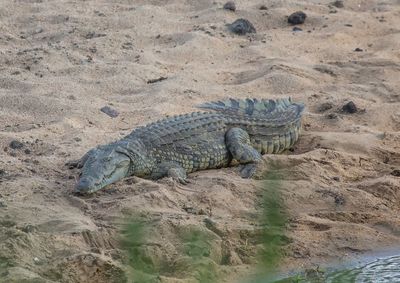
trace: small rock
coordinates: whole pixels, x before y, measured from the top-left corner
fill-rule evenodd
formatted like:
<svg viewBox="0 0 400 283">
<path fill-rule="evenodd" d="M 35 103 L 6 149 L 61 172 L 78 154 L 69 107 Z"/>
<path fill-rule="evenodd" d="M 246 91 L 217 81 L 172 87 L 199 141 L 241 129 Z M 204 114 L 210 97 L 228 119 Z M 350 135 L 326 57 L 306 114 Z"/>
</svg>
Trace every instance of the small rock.
<svg viewBox="0 0 400 283">
<path fill-rule="evenodd" d="M 98 33 L 94 32 L 91 32 L 87 33 L 84 37 L 87 39 L 91 39 L 95 38 L 102 37 L 106 36 L 106 34 Z"/>
<path fill-rule="evenodd" d="M 345 24 L 346 27 L 352 27 L 352 24 Z"/>
<path fill-rule="evenodd" d="M 77 137 L 76 138 L 75 136 L 74 141 L 79 142 L 83 141 L 82 140 L 81 138 Z"/>
<path fill-rule="evenodd" d="M 353 51 L 358 52 L 362 52 L 364 50 L 360 48 L 357 48 Z"/>
<path fill-rule="evenodd" d="M 343 8 L 344 6 L 343 1 L 341 0 L 337 0 L 333 2 L 330 4 L 338 8 Z"/>
<path fill-rule="evenodd" d="M 0 170 L 0 177 L 3 176 L 5 176 L 7 173 L 5 170 L 1 169 Z"/>
<path fill-rule="evenodd" d="M 318 108 L 319 113 L 320 112 L 324 112 L 328 110 L 333 108 L 333 104 L 330 102 L 324 102 L 326 103 L 322 103 Z"/>
<path fill-rule="evenodd" d="M 292 31 L 294 32 L 298 32 L 303 30 L 302 29 L 298 27 L 293 27 Z"/>
<path fill-rule="evenodd" d="M 9 145 L 10 148 L 15 149 L 20 149 L 24 147 L 24 144 L 16 140 L 12 140 Z"/>
<path fill-rule="evenodd" d="M 256 30 L 254 26 L 246 19 L 240 18 L 242 19 L 238 19 L 231 24 L 229 25 L 229 29 L 234 33 L 240 35 L 244 35 L 247 33 L 256 33 Z"/>
<path fill-rule="evenodd" d="M 114 109 L 112 109 L 112 108 L 108 106 L 105 106 L 101 108 L 100 111 L 104 113 L 113 118 L 117 117 L 118 115 L 119 117 L 119 112 Z"/>
<path fill-rule="evenodd" d="M 346 203 L 345 198 L 341 195 L 335 195 L 334 198 L 335 204 L 340 205 L 344 205 Z"/>
<path fill-rule="evenodd" d="M 288 23 L 293 24 L 291 25 L 303 24 L 307 16 L 304 12 L 300 11 L 298 11 L 296 12 L 291 14 L 288 18 Z"/>
<path fill-rule="evenodd" d="M 31 150 L 30 149 L 26 149 L 25 148 L 24 153 L 28 155 L 31 154 Z"/>
<path fill-rule="evenodd" d="M 336 176 L 332 178 L 334 181 L 340 181 L 340 178 Z"/>
<path fill-rule="evenodd" d="M 333 120 L 333 119 L 337 119 L 338 117 L 339 116 L 335 113 L 331 113 L 327 115 L 327 118 Z"/>
<path fill-rule="evenodd" d="M 198 212 L 197 208 L 194 207 L 186 204 L 184 204 L 182 208 L 188 213 L 191 214 L 197 214 Z"/>
<path fill-rule="evenodd" d="M 42 264 L 42 262 L 38 257 L 34 257 L 33 260 L 35 264 L 40 265 Z"/>
<path fill-rule="evenodd" d="M 358 111 L 357 106 L 353 103 L 355 102 L 351 101 L 347 103 L 346 103 L 342 108 L 344 112 L 352 114 L 357 112 Z"/>
<path fill-rule="evenodd" d="M 21 228 L 22 231 L 26 233 L 31 233 L 35 231 L 36 231 L 36 227 L 30 224 L 28 224 Z"/>
<path fill-rule="evenodd" d="M 148 84 L 150 84 L 162 81 L 167 79 L 167 77 L 158 77 L 160 78 L 152 79 L 148 80 L 147 83 Z"/>
<path fill-rule="evenodd" d="M 225 3 L 223 7 L 223 9 L 232 11 L 236 11 L 236 6 L 234 2 L 233 1 L 229 1 Z"/>
<path fill-rule="evenodd" d="M 259 10 L 268 10 L 268 7 L 265 5 L 261 5 L 259 8 Z"/>
<path fill-rule="evenodd" d="M 390 174 L 393 176 L 400 177 L 400 170 L 398 169 L 394 169 L 396 170 L 393 170 Z"/>
</svg>

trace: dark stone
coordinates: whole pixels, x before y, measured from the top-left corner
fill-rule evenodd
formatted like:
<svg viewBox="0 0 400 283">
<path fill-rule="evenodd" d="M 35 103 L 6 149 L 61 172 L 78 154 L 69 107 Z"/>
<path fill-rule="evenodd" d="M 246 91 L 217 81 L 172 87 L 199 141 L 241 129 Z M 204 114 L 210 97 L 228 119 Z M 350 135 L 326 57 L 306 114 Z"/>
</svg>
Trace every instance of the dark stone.
<svg viewBox="0 0 400 283">
<path fill-rule="evenodd" d="M 357 48 L 353 51 L 358 52 L 362 52 L 364 50 L 360 48 Z"/>
<path fill-rule="evenodd" d="M 334 197 L 335 203 L 335 204 L 340 205 L 344 205 L 346 203 L 345 198 L 341 195 L 337 195 Z"/>
<path fill-rule="evenodd" d="M 12 140 L 9 145 L 10 148 L 15 149 L 20 149 L 24 147 L 24 144 L 16 140 Z"/>
<path fill-rule="evenodd" d="M 160 78 L 152 79 L 148 80 L 147 83 L 148 84 L 150 84 L 162 81 L 167 79 L 167 77 L 158 77 Z"/>
<path fill-rule="evenodd" d="M 229 1 L 225 3 L 223 7 L 223 9 L 232 11 L 236 11 L 236 6 L 234 2 L 233 1 Z"/>
<path fill-rule="evenodd" d="M 394 169 L 396 170 L 393 170 L 390 174 L 397 177 L 400 177 L 400 170 L 398 169 Z"/>
<path fill-rule="evenodd" d="M 343 8 L 344 6 L 344 5 L 342 0 L 337 0 L 331 3 L 331 4 L 336 7 L 339 8 Z"/>
<path fill-rule="evenodd" d="M 292 31 L 294 32 L 298 32 L 303 30 L 302 29 L 298 27 L 293 27 Z"/>
<path fill-rule="evenodd" d="M 31 150 L 30 149 L 26 149 L 25 148 L 24 153 L 28 155 L 29 154 L 31 154 Z"/>
<path fill-rule="evenodd" d="M 324 102 L 326 103 L 322 103 L 318 108 L 319 113 L 320 112 L 324 112 L 328 110 L 333 108 L 333 104 L 330 102 Z"/>
<path fill-rule="evenodd" d="M 247 33 L 256 33 L 256 30 L 254 26 L 246 19 L 240 18 L 242 19 L 238 19 L 231 24 L 229 25 L 229 29 L 234 33 L 240 35 L 244 35 Z"/>
<path fill-rule="evenodd" d="M 106 34 L 98 33 L 94 32 L 91 32 L 87 33 L 84 37 L 87 39 L 91 39 L 95 38 L 102 37 L 106 36 Z"/>
<path fill-rule="evenodd" d="M 259 8 L 259 10 L 268 10 L 268 7 L 265 5 L 261 5 Z"/>
<path fill-rule="evenodd" d="M 340 181 L 340 178 L 336 176 L 332 178 L 334 181 Z"/>
<path fill-rule="evenodd" d="M 337 119 L 338 117 L 339 116 L 335 113 L 331 113 L 327 115 L 327 118 L 333 120 L 333 119 Z"/>
<path fill-rule="evenodd" d="M 307 16 L 304 12 L 300 11 L 298 11 L 292 14 L 288 17 L 288 23 L 293 24 L 291 25 L 303 24 Z"/>
<path fill-rule="evenodd" d="M 38 229 L 34 226 L 30 224 L 28 224 L 21 228 L 22 231 L 26 233 L 31 233 L 37 230 Z"/>
<path fill-rule="evenodd" d="M 117 117 L 118 115 L 119 117 L 119 112 L 114 109 L 110 108 L 112 107 L 106 106 L 100 109 L 100 111 L 104 113 L 113 118 Z"/>
<path fill-rule="evenodd" d="M 358 111 L 357 106 L 353 103 L 355 102 L 351 101 L 347 103 L 342 107 L 344 108 L 342 108 L 344 112 L 352 114 L 357 112 Z"/>
<path fill-rule="evenodd" d="M 350 24 L 345 24 L 346 27 L 352 27 L 352 25 Z"/>
</svg>

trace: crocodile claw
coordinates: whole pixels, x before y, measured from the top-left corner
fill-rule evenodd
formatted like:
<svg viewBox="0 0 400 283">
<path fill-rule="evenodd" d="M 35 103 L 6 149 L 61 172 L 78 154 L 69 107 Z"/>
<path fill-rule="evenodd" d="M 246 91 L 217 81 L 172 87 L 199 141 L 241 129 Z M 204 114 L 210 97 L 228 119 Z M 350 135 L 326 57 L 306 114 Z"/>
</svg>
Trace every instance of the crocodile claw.
<svg viewBox="0 0 400 283">
<path fill-rule="evenodd" d="M 257 163 L 250 163 L 243 166 L 240 171 L 240 174 L 242 178 L 252 178 L 255 174 L 257 170 Z"/>
</svg>

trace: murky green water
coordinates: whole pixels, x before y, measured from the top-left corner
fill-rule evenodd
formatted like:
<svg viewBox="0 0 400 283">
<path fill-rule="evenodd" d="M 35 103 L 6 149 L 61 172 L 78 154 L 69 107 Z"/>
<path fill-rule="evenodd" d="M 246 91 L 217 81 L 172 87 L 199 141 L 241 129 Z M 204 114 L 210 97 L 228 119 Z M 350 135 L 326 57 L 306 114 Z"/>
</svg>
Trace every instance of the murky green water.
<svg viewBox="0 0 400 283">
<path fill-rule="evenodd" d="M 313 283 L 319 282 L 328 283 L 396 283 L 400 282 L 400 256 L 394 256 L 390 257 L 380 258 L 368 263 L 349 269 L 341 270 L 333 272 L 324 272 L 320 270 L 309 271 L 304 274 L 277 281 L 275 283 L 293 283 L 291 282 Z"/>
</svg>

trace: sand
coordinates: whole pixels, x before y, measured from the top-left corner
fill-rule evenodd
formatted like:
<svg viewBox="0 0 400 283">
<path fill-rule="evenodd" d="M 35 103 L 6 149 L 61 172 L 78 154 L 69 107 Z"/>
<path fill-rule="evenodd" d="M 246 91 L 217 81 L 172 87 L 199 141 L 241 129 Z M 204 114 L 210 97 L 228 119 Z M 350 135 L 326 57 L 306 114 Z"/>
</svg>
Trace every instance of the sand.
<svg viewBox="0 0 400 283">
<path fill-rule="evenodd" d="M 171 115 L 191 112 L 198 103 L 232 97 L 276 98 L 289 96 L 305 103 L 304 130 L 297 145 L 285 154 L 265 156 L 268 168 L 273 168 L 281 178 L 282 199 L 289 215 L 282 270 L 309 268 L 354 258 L 362 254 L 398 244 L 400 239 L 400 154 L 400 25 L 400 2 L 395 0 L 371 1 L 345 0 L 343 8 L 337 8 L 328 1 L 236 1 L 236 12 L 224 10 L 222 1 L 154 0 L 150 1 L 2 0 L 0 8 L 0 236 L 1 282 L 125 282 L 127 260 L 119 244 L 119 230 L 124 219 L 138 214 L 152 224 L 142 248 L 151 264 L 160 270 L 160 282 L 186 282 L 195 276 L 186 270 L 179 234 L 186 229 L 197 229 L 207 234 L 211 242 L 208 264 L 222 276 L 219 282 L 229 282 L 251 271 L 256 261 L 260 243 L 257 239 L 262 181 L 240 179 L 236 167 L 190 174 L 190 184 L 183 187 L 166 179 L 155 182 L 134 178 L 116 183 L 88 198 L 73 194 L 78 171 L 66 168 L 66 162 L 80 157 L 92 147 L 119 139 L 136 127 Z M 254 26 L 258 33 L 241 36 L 231 34 L 226 25 L 240 18 L 247 18 Z M 296 33 L 287 22 L 287 16 L 300 9 L 308 15 Z M 112 118 L 99 110 L 106 105 L 119 112 L 119 117 Z M 355 113 L 346 113 L 341 107 L 352 100 L 359 110 Z M 9 145 L 12 140 L 23 142 L 22 148 L 12 149 Z M 147 82 L 161 77 L 167 78 L 151 84 Z M 264 4 L 268 10 L 258 9 Z"/>
</svg>

